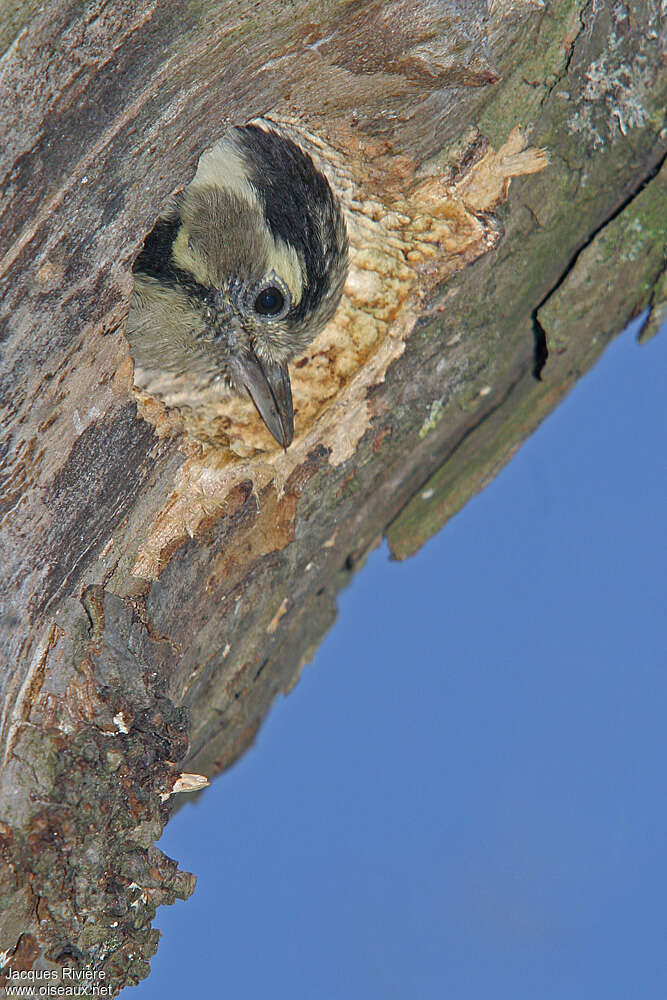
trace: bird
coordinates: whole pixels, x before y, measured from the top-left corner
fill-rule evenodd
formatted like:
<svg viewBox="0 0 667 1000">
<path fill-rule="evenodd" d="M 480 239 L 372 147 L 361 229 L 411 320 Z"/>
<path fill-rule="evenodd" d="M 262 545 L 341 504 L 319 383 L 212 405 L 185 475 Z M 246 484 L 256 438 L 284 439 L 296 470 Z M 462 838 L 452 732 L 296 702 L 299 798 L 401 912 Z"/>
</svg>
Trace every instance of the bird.
<svg viewBox="0 0 667 1000">
<path fill-rule="evenodd" d="M 276 442 L 286 450 L 294 438 L 294 410 L 288 364 L 302 353 L 333 316 L 342 296 L 348 268 L 348 237 L 341 204 L 325 176 L 302 146 L 263 120 L 229 127 L 221 139 L 201 156 L 193 181 L 168 201 L 133 266 L 134 284 L 126 330 L 135 366 L 135 384 L 168 405 L 205 413 L 211 401 L 247 394 Z"/>
</svg>

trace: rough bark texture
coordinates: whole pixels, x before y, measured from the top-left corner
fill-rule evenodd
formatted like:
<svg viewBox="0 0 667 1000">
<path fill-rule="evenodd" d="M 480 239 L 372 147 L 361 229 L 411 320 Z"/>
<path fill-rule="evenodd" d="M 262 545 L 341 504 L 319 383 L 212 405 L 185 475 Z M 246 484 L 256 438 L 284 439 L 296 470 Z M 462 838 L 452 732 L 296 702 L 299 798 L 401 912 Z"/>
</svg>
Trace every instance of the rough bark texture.
<svg viewBox="0 0 667 1000">
<path fill-rule="evenodd" d="M 0 102 L 2 398 L 2 770 L 0 779 L 0 964 L 7 970 L 86 965 L 104 971 L 114 993 L 145 976 L 158 939 L 150 924 L 157 905 L 192 892 L 193 880 L 153 846 L 175 801 L 169 795 L 183 770 L 212 776 L 247 749 L 277 692 L 289 690 L 335 617 L 335 596 L 383 534 L 399 559 L 412 553 L 500 468 L 634 314 L 651 306 L 646 334 L 664 317 L 665 89 L 657 2 L 504 0 L 283 3 L 0 3 Z M 352 270 L 340 314 L 295 371 L 297 438 L 286 454 L 273 452 L 249 408 L 233 407 L 225 417 L 225 444 L 200 444 L 185 434 L 179 417 L 133 391 L 131 358 L 123 333 L 134 258 L 166 197 L 192 176 L 198 156 L 226 126 L 260 114 L 291 130 L 318 156 L 346 206 L 352 247 Z"/>
</svg>

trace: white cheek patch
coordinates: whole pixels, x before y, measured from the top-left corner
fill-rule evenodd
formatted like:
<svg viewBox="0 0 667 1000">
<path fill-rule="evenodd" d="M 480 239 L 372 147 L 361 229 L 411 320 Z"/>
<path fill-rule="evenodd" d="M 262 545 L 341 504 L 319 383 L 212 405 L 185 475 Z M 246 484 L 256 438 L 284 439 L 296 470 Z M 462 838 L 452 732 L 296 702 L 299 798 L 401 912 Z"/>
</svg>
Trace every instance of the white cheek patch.
<svg viewBox="0 0 667 1000">
<path fill-rule="evenodd" d="M 303 269 L 296 251 L 279 238 L 275 238 L 266 226 L 263 233 L 266 259 L 268 263 L 268 272 L 274 271 L 285 283 L 289 289 L 293 306 L 300 302 L 303 292 Z M 192 275 L 198 283 L 206 287 L 212 282 L 208 263 L 190 249 L 187 228 L 182 224 L 172 247 L 172 258 L 176 266 Z M 258 280 L 265 276 L 258 274 Z"/>
<path fill-rule="evenodd" d="M 215 188 L 227 191 L 250 207 L 258 221 L 264 218 L 264 208 L 256 190 L 247 177 L 247 168 L 243 156 L 236 143 L 232 130 L 201 156 L 195 176 L 186 190 Z M 261 226 L 264 248 L 269 273 L 272 269 L 285 283 L 289 289 L 293 304 L 298 304 L 302 299 L 304 283 L 304 268 L 295 250 L 279 237 L 274 237 L 268 225 Z M 173 259 L 177 266 L 193 275 L 197 282 L 205 286 L 212 282 L 207 263 L 198 254 L 191 251 L 185 225 L 181 227 L 172 248 Z"/>
<path fill-rule="evenodd" d="M 303 291 L 303 269 L 298 256 L 293 247 L 289 246 L 279 238 L 274 238 L 267 227 L 266 236 L 267 256 L 270 268 L 285 282 L 290 292 L 293 305 L 299 304 Z"/>
<path fill-rule="evenodd" d="M 225 189 L 251 206 L 260 218 L 265 214 L 256 190 L 247 178 L 247 169 L 243 156 L 238 147 L 232 130 L 225 137 L 201 156 L 192 186 L 212 186 Z M 295 250 L 278 237 L 274 238 L 269 228 L 265 226 L 265 247 L 269 268 L 284 280 L 289 289 L 294 305 L 299 303 L 303 293 L 303 268 Z M 187 269 L 201 282 L 204 275 L 201 262 L 197 261 L 187 248 L 187 239 L 183 238 L 184 247 L 180 245 L 181 233 L 174 247 L 174 257 L 183 260 Z"/>
<path fill-rule="evenodd" d="M 188 236 L 185 226 L 181 225 L 172 248 L 172 258 L 177 267 L 191 274 L 199 284 L 206 286 L 209 281 L 208 271 L 205 262 L 190 250 Z"/>
</svg>

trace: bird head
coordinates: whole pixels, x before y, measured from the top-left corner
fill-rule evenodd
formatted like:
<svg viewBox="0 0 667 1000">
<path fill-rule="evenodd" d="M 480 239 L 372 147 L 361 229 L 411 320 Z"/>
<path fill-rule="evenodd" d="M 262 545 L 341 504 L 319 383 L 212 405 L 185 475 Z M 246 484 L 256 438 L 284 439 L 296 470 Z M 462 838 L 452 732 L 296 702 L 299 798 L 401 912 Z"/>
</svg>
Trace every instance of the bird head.
<svg viewBox="0 0 667 1000">
<path fill-rule="evenodd" d="M 180 362 L 205 373 L 235 393 L 247 392 L 272 435 L 285 448 L 293 440 L 294 420 L 288 361 L 303 351 L 336 311 L 347 272 L 347 237 L 341 210 L 327 181 L 300 147 L 272 130 L 250 125 L 229 130 L 225 138 L 201 158 L 194 180 L 174 200 L 151 247 L 148 241 L 134 271 L 145 274 L 143 311 L 158 297 L 165 365 L 169 365 L 175 344 Z M 137 289 L 141 300 L 142 282 Z"/>
</svg>

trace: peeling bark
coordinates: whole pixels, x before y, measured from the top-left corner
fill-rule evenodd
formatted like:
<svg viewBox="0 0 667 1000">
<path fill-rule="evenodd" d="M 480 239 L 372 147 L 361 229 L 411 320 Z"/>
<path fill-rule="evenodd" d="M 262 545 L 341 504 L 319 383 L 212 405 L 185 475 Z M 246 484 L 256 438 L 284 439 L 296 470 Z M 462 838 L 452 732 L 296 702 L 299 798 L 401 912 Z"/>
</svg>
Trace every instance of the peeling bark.
<svg viewBox="0 0 667 1000">
<path fill-rule="evenodd" d="M 496 473 L 634 314 L 650 307 L 645 336 L 664 318 L 665 92 L 657 3 L 514 0 L 274 4 L 59 3 L 47 6 L 2 4 L 0 269 L 3 360 L 1 373 L 2 729 L 0 788 L 0 965 L 12 970 L 90 966 L 104 972 L 113 992 L 145 976 L 158 939 L 150 924 L 157 905 L 191 893 L 194 881 L 154 847 L 178 792 L 228 766 L 252 741 L 277 692 L 289 690 L 335 617 L 335 596 L 383 534 L 399 559 L 411 554 Z M 345 203 L 353 262 L 342 309 L 293 370 L 298 436 L 286 454 L 274 451 L 251 406 L 233 401 L 205 428 L 133 389 L 132 362 L 123 332 L 134 258 L 168 194 L 189 182 L 199 154 L 231 123 L 265 116 L 296 136 L 319 159 Z"/>
</svg>

